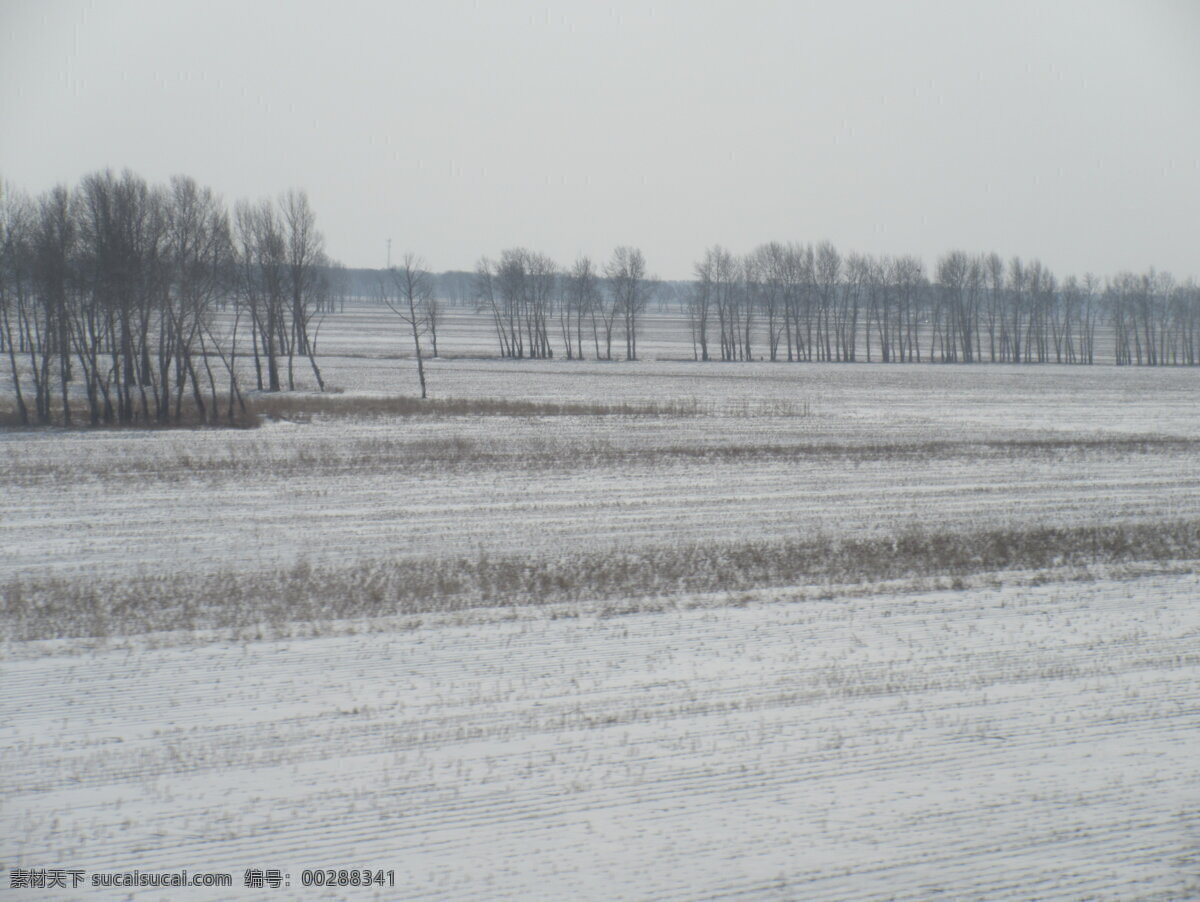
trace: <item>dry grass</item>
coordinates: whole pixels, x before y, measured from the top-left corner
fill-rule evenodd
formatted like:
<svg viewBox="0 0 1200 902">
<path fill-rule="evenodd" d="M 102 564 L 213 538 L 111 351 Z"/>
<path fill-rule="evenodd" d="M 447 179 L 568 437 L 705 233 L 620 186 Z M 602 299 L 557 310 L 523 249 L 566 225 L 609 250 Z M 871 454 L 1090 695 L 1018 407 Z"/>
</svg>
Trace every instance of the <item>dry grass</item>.
<svg viewBox="0 0 1200 902">
<path fill-rule="evenodd" d="M 255 395 L 248 403 L 258 417 L 296 421 L 314 418 L 495 417 L 691 417 L 711 415 L 750 416 L 809 416 L 811 412 L 807 402 L 747 402 L 719 404 L 706 403 L 694 398 L 673 398 L 660 401 L 605 403 L 570 401 L 555 402 L 494 398 L 436 398 L 422 399 L 405 396 L 350 396 L 334 393 L 280 393 Z"/>
<path fill-rule="evenodd" d="M 957 576 L 989 571 L 1148 561 L 1200 560 L 1200 520 L 1161 523 L 1129 523 L 1092 527 L 991 530 L 975 532 L 905 531 L 884 539 L 811 538 L 576 553 L 548 560 L 515 556 L 410 560 L 365 560 L 342 566 L 299 565 L 269 572 L 233 571 L 194 576 L 168 574 L 106 581 L 54 577 L 15 579 L 0 587 L 0 632 L 9 639 L 126 635 L 162 630 L 235 627 L 317 621 L 524 604 L 664 596 L 782 586 L 866 582 L 908 577 Z"/>
<path fill-rule="evenodd" d="M 857 464 L 903 461 L 1078 460 L 1158 454 L 1200 454 L 1200 440 L 1150 435 L 1085 438 L 1042 438 L 992 441 L 842 442 L 811 440 L 709 444 L 700 441 L 645 445 L 623 439 L 551 430 L 547 434 L 513 440 L 497 440 L 472 431 L 468 434 L 363 436 L 316 435 L 303 441 L 240 439 L 234 444 L 173 448 L 152 457 L 95 456 L 85 461 L 14 455 L 4 462 L 5 478 L 13 485 L 77 482 L 84 479 L 173 480 L 184 476 L 215 481 L 297 473 L 334 476 L 346 473 L 402 474 L 489 471 L 569 472 L 616 466 L 662 466 L 677 462 L 722 466 L 741 463 L 782 461 Z"/>
<path fill-rule="evenodd" d="M 214 420 L 210 413 L 202 413 L 193 400 L 184 401 L 179 417 L 164 423 L 139 419 L 130 424 L 100 424 L 97 428 L 252 428 L 267 420 L 305 422 L 313 419 L 356 418 L 365 419 L 431 417 L 693 417 L 706 415 L 775 416 L 807 416 L 811 413 L 807 403 L 707 404 L 693 398 L 646 402 L 601 403 L 532 401 L 497 398 L 442 398 L 422 399 L 405 396 L 348 396 L 334 392 L 321 393 L 254 393 L 247 396 L 244 410 L 239 407 L 230 419 L 222 401 L 222 413 Z M 0 428 L 22 428 L 14 403 L 0 408 Z M 31 424 L 26 428 L 63 427 L 62 407 L 56 402 L 47 424 Z M 90 428 L 86 408 L 77 403 L 73 408 L 72 427 Z"/>
</svg>

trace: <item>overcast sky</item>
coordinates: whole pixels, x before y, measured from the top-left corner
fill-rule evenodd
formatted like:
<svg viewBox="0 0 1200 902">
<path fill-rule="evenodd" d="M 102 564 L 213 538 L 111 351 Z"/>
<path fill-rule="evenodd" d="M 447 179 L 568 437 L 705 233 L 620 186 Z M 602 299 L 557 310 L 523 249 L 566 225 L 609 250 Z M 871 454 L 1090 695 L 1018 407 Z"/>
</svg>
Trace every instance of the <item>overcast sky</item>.
<svg viewBox="0 0 1200 902">
<path fill-rule="evenodd" d="M 686 279 L 704 248 L 717 242 L 741 252 L 767 240 L 833 241 L 844 251 L 921 254 L 929 264 L 949 248 L 1040 258 L 1060 275 L 1155 267 L 1200 276 L 1200 2 L 1159 0 L 1064 2 L 581 2 L 212 2 L 0 2 L 0 177 L 33 193 L 104 167 L 130 168 L 153 181 L 188 173 L 232 201 L 302 186 L 310 194 L 331 255 L 352 266 L 383 266 L 387 243 L 422 254 L 433 269 L 471 268 L 480 255 L 523 244 L 568 264 L 580 252 L 604 259 L 618 243 L 641 246 L 653 273 Z"/>
</svg>

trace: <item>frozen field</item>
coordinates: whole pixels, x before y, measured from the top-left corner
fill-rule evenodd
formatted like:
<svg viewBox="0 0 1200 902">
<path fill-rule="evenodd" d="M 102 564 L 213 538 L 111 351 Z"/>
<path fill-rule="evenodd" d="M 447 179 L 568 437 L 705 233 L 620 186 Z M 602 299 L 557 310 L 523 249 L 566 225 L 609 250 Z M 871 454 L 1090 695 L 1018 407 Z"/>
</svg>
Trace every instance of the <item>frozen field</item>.
<svg viewBox="0 0 1200 902">
<path fill-rule="evenodd" d="M 8 484 L 0 500 L 0 576 L 155 573 L 167 559 L 175 571 L 291 566 L 298 562 L 346 566 L 361 558 L 527 553 L 545 556 L 580 548 L 633 547 L 687 541 L 771 539 L 799 535 L 889 535 L 909 527 L 950 530 L 1200 518 L 1200 407 L 1195 372 L 1104 367 L 963 367 L 581 362 L 444 359 L 428 365 L 432 395 L 617 404 L 679 402 L 696 405 L 687 416 L 325 418 L 272 424 L 253 431 L 0 432 L 0 470 Z M 354 396 L 412 392 L 412 360 L 333 357 L 324 362 L 328 380 Z"/>
<path fill-rule="evenodd" d="M 428 372 L 432 397 L 610 405 L 594 414 L 379 416 L 356 413 L 355 402 L 414 392 L 415 372 L 396 324 L 362 307 L 327 322 L 319 346 L 334 405 L 249 430 L 0 430 L 0 774 L 0 868 L 232 872 L 233 890 L 189 890 L 187 899 L 298 895 L 304 867 L 395 870 L 396 888 L 334 890 L 329 898 L 1187 899 L 1200 897 L 1200 414 L 1196 371 L 1104 367 L 695 364 L 670 317 L 650 320 L 641 362 L 496 361 L 485 320 L 453 313 Z M 637 570 L 681 547 L 715 571 L 763 560 L 768 575 L 785 545 L 899 549 L 908 535 L 946 538 L 946 565 L 870 561 L 842 576 L 724 591 L 669 590 L 638 598 L 597 569 L 609 559 Z M 559 595 L 418 605 L 370 588 L 369 576 L 390 562 L 482 573 L 493 559 L 569 582 Z M 982 539 L 1047 535 L 1034 564 L 997 571 Z M 146 632 L 137 610 L 171 612 L 185 595 L 194 629 Z M 242 889 L 247 867 L 290 872 L 291 891 Z M 329 585 L 367 586 L 355 619 L 343 619 Z M 1106 556 L 1084 541 L 1093 529 L 1128 530 Z M 98 605 L 93 620 L 60 618 L 77 597 Z M 209 586 L 240 586 L 239 607 Z M 144 889 L 136 900 L 174 897 Z"/>
<path fill-rule="evenodd" d="M 280 868 L 298 889 L 302 868 L 395 868 L 397 889 L 335 891 L 339 898 L 854 899 L 1189 899 L 1200 894 L 1200 586 L 1195 571 L 1167 568 L 1082 583 L 981 585 L 963 591 L 891 592 L 818 600 L 775 591 L 752 599 L 680 599 L 698 608 L 613 617 L 586 606 L 340 626 L 325 637 L 264 640 L 183 636 L 22 646 L 3 666 L 3 866 L 233 872 L 234 891 L 189 890 L 182 898 L 244 898 L 263 892 L 240 889 L 244 868 Z"/>
</svg>

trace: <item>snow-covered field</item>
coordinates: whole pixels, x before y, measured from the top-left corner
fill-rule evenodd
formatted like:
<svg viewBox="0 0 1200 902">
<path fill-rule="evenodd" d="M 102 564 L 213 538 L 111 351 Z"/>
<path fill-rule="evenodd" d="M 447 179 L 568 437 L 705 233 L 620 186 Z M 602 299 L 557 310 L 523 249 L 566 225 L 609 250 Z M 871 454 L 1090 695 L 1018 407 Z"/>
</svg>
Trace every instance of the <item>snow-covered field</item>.
<svg viewBox="0 0 1200 902">
<path fill-rule="evenodd" d="M 433 614 L 380 616 L 202 631 L 8 640 L 0 648 L 0 868 L 232 872 L 232 890 L 187 890 L 185 898 L 320 895 L 299 885 L 303 868 L 394 870 L 396 887 L 327 889 L 328 898 L 1200 898 L 1200 571 L 1187 553 L 1180 559 L 998 572 L 914 573 L 892 582 L 763 587 L 747 591 L 522 605 Z M 369 417 L 322 414 L 245 431 L 0 431 L 0 589 L 54 585 L 53 592 L 167 575 L 177 580 L 307 565 L 351 569 L 361 562 L 503 555 L 539 562 L 574 554 L 807 538 L 886 541 L 913 528 L 944 533 L 1200 521 L 1200 414 L 1195 371 L 1112 368 L 696 364 L 669 320 L 649 322 L 643 362 L 495 361 L 485 320 L 450 316 L 428 376 L 433 396 L 621 405 L 678 402 L 682 411 L 663 415 Z M 320 337 L 324 375 L 344 400 L 413 392 L 416 378 L 399 330 L 375 311 L 359 309 L 328 321 Z M 243 889 L 244 870 L 277 868 L 291 875 L 291 889 Z M 144 889 L 134 899 L 174 898 L 179 891 Z"/>
<path fill-rule="evenodd" d="M 4 665 L 4 867 L 70 866 L 89 870 L 234 872 L 235 891 L 189 890 L 183 898 L 241 898 L 263 893 L 240 888 L 246 868 L 277 868 L 290 875 L 295 896 L 303 868 L 395 869 L 397 888 L 336 890 L 332 898 L 856 899 L 1195 898 L 1200 891 L 1200 581 L 1191 569 L 1080 583 L 987 585 L 967 590 L 795 600 L 786 591 L 686 610 L 608 617 L 599 609 L 533 609 L 343 627 L 360 633 L 260 641 L 172 636 L 100 644 L 71 642 L 24 648 Z"/>
</svg>

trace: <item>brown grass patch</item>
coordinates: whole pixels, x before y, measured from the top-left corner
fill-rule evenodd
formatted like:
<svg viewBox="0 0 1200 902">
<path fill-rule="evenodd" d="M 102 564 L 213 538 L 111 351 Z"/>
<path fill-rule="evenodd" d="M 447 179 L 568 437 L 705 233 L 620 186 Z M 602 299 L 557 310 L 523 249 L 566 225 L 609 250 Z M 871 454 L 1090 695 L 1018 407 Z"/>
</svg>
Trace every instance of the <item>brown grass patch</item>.
<svg viewBox="0 0 1200 902">
<path fill-rule="evenodd" d="M 573 553 L 550 559 L 512 555 L 409 560 L 363 560 L 339 566 L 314 566 L 305 562 L 272 571 L 239 570 L 187 576 L 170 574 L 101 580 L 51 577 L 14 579 L 0 587 L 0 634 L 12 640 L 135 634 L 163 630 L 238 627 L 543 603 L 664 596 L 773 587 L 873 582 L 908 577 L 961 577 L 971 573 L 1133 562 L 1200 559 L 1200 520 L 1163 523 L 1127 523 L 1093 527 L 1011 529 L 964 532 L 907 531 L 872 540 L 814 537 L 787 540 L 705 544 Z"/>
<path fill-rule="evenodd" d="M 553 402 L 492 398 L 440 398 L 422 399 L 406 396 L 363 397 L 331 393 L 253 393 L 246 396 L 245 410 L 235 406 L 235 415 L 230 419 L 222 401 L 221 415 L 214 419 L 210 410 L 203 412 L 190 400 L 183 404 L 179 417 L 164 423 L 139 418 L 129 424 L 101 423 L 92 427 L 85 408 L 75 404 L 72 408 L 72 428 L 252 428 L 268 420 L 304 422 L 315 418 L 510 417 L 586 417 L 609 416 L 642 417 L 688 417 L 739 412 L 704 404 L 695 399 L 672 399 L 660 402 L 618 403 Z M 0 408 L 0 428 L 23 428 L 14 403 Z M 57 403 L 51 412 L 49 423 L 30 423 L 26 428 L 62 427 L 64 423 L 61 406 Z M 777 415 L 807 415 L 807 406 L 789 406 L 768 411 Z"/>
</svg>

